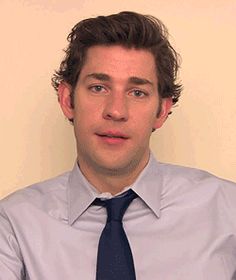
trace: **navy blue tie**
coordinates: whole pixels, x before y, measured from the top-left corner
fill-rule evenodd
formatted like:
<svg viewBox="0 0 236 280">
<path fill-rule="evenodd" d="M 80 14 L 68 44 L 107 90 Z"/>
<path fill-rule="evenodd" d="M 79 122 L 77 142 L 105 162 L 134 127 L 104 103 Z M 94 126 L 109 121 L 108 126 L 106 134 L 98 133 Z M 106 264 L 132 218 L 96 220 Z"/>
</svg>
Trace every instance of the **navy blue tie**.
<svg viewBox="0 0 236 280">
<path fill-rule="evenodd" d="M 123 227 L 122 221 L 124 214 L 126 210 L 130 204 L 137 196 L 131 189 L 122 196 L 106 200 L 96 199 L 93 204 L 97 205 L 101 205 L 107 208 L 107 221 L 105 226 L 102 232 L 99 242 L 97 260 L 97 269 L 96 280 L 136 280 L 135 273 L 134 264 L 132 254 L 126 234 Z"/>
</svg>

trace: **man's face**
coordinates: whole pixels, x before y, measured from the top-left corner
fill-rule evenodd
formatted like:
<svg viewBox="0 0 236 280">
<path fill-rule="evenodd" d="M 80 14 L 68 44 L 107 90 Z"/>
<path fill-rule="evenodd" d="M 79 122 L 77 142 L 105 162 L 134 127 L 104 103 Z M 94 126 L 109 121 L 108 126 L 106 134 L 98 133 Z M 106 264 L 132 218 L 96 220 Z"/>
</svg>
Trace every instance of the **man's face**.
<svg viewBox="0 0 236 280">
<path fill-rule="evenodd" d="M 73 118 L 74 122 L 74 127 L 77 144 L 78 158 L 79 163 L 100 172 L 112 172 L 117 175 L 131 172 L 133 168 L 144 167 L 148 160 L 149 154 L 149 140 L 153 129 L 159 128 L 164 122 L 172 104 L 170 99 L 164 99 L 160 102 L 157 86 L 156 68 L 153 55 L 147 50 L 128 49 L 120 46 L 95 46 L 88 49 L 85 63 L 81 71 L 74 93 L 74 108 L 70 107 L 69 97 L 70 89 L 67 85 L 63 85 L 59 90 L 59 96 L 61 105 L 65 115 L 69 118 Z"/>
</svg>

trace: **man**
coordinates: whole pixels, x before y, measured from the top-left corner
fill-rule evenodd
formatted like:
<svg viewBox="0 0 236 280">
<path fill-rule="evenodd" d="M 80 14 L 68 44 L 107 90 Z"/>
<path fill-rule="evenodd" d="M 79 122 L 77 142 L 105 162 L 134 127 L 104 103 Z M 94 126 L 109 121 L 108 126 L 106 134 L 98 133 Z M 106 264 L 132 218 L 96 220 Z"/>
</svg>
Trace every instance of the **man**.
<svg viewBox="0 0 236 280">
<path fill-rule="evenodd" d="M 236 185 L 199 170 L 158 163 L 150 153 L 149 140 L 152 132 L 162 126 L 180 96 L 181 86 L 175 81 L 178 68 L 178 56 L 168 41 L 166 28 L 156 18 L 131 12 L 123 12 L 115 15 L 87 19 L 77 24 L 68 37 L 69 45 L 66 51 L 66 55 L 53 79 L 53 85 L 57 91 L 60 104 L 65 116 L 73 123 L 77 146 L 77 160 L 73 170 L 58 177 L 29 187 L 19 191 L 1 201 L 0 208 L 0 279 L 41 279 L 73 279 L 100 280 L 143 279 L 147 280 L 160 279 L 170 280 L 201 279 L 236 279 L 236 224 L 235 219 Z"/>
</svg>

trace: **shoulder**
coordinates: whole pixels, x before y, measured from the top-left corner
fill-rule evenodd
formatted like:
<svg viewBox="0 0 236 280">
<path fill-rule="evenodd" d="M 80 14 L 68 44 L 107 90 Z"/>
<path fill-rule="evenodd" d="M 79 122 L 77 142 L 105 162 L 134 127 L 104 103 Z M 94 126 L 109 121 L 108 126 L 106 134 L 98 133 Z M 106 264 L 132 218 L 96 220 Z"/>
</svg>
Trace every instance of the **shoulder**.
<svg viewBox="0 0 236 280">
<path fill-rule="evenodd" d="M 60 175 L 50 179 L 40 182 L 34 184 L 21 189 L 15 192 L 0 200 L 0 213 L 2 214 L 5 212 L 10 211 L 14 208 L 18 208 L 21 205 L 29 204 L 40 207 L 42 204 L 51 203 L 57 198 L 64 197 L 67 188 L 68 180 L 70 173 L 71 172 L 67 172 Z"/>
<path fill-rule="evenodd" d="M 192 187 L 201 185 L 210 186 L 232 188 L 236 188 L 236 183 L 218 177 L 206 171 L 199 169 L 188 167 L 170 164 L 162 163 L 158 163 L 158 167 L 161 171 L 163 178 L 166 182 L 166 183 L 170 183 L 174 181 L 178 185 L 191 185 Z"/>
<path fill-rule="evenodd" d="M 187 204 L 189 203 L 194 204 L 203 202 L 223 208 L 231 209 L 236 215 L 236 183 L 218 177 L 206 171 L 198 169 L 162 163 L 159 163 L 158 165 L 162 175 L 163 181 L 163 193 L 170 197 L 174 197 L 183 201 Z"/>
</svg>

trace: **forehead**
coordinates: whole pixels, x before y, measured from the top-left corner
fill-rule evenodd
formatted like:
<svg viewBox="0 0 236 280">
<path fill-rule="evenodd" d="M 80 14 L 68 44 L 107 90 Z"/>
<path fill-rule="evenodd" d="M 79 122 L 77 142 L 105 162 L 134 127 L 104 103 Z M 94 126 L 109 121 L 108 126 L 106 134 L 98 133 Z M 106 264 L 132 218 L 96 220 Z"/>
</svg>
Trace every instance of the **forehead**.
<svg viewBox="0 0 236 280">
<path fill-rule="evenodd" d="M 156 83 L 156 69 L 154 57 L 152 53 L 148 50 L 131 48 L 126 48 L 122 46 L 93 46 L 88 49 L 86 56 L 85 62 L 83 66 L 80 74 L 80 78 L 81 78 L 92 73 L 103 73 L 108 75 L 115 79 L 127 79 L 132 76 L 144 78 L 151 80 Z"/>
</svg>

